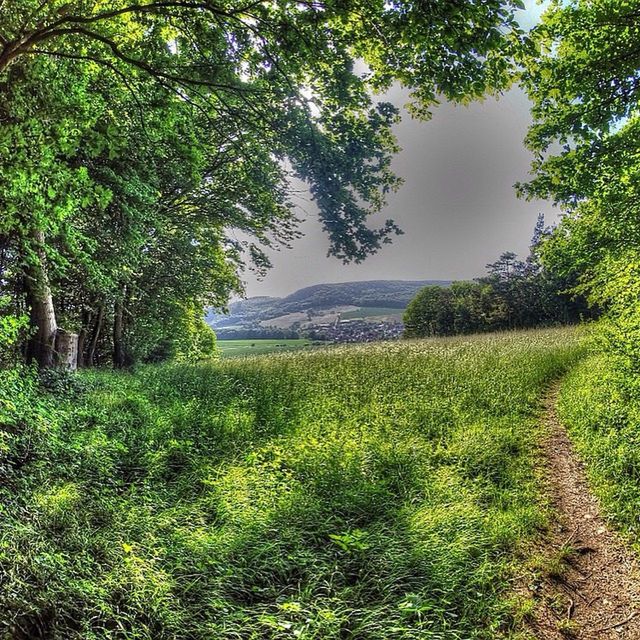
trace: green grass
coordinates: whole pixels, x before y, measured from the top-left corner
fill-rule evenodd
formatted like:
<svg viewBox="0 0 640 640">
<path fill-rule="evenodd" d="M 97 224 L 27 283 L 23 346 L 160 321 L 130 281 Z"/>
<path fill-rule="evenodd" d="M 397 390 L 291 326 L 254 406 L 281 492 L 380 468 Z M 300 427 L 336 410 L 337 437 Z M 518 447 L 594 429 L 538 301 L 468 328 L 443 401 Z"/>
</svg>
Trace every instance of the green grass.
<svg viewBox="0 0 640 640">
<path fill-rule="evenodd" d="M 311 341 L 307 339 L 286 339 L 276 340 L 255 339 L 251 340 L 217 340 L 217 346 L 220 351 L 223 358 L 252 355 L 258 355 L 270 353 L 303 349 L 313 346 Z"/>
<path fill-rule="evenodd" d="M 610 353 L 595 353 L 585 360 L 568 375 L 561 389 L 559 404 L 559 416 L 568 429 L 579 454 L 585 462 L 589 479 L 607 514 L 621 530 L 625 532 L 640 551 L 640 523 L 638 507 L 640 500 L 640 380 L 637 375 L 627 372 L 623 362 Z"/>
<path fill-rule="evenodd" d="M 0 637 L 69 639 L 326 640 L 465 640 L 504 637 L 518 615 L 508 601 L 517 550 L 544 521 L 534 474 L 539 398 L 547 384 L 582 356 L 578 338 L 570 331 L 533 332 L 348 347 L 224 361 L 194 366 L 180 365 L 143 368 L 133 375 L 102 373 L 82 376 L 79 391 L 71 383 L 63 401 L 37 396 L 28 376 L 7 373 L 0 381 L 0 475 L 0 585 Z"/>
<path fill-rule="evenodd" d="M 341 313 L 341 319 L 361 319 L 373 317 L 381 317 L 393 315 L 394 316 L 402 315 L 405 309 L 376 307 L 364 307 L 359 309 Z"/>
</svg>

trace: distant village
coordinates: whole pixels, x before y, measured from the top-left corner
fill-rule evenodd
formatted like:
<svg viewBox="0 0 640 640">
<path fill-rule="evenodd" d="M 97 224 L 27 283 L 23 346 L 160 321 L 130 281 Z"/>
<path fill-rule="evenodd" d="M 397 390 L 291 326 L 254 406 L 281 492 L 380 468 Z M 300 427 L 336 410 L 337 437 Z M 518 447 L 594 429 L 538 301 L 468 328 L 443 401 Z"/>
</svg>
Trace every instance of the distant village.
<svg viewBox="0 0 640 640">
<path fill-rule="evenodd" d="M 241 340 L 249 340 L 272 339 L 280 340 L 306 338 L 315 341 L 338 343 L 360 343 L 399 339 L 403 336 L 404 326 L 402 322 L 393 320 L 359 319 L 338 319 L 332 322 L 326 322 L 307 324 L 303 327 L 297 326 L 282 329 L 277 327 L 259 326 L 240 328 L 218 329 L 217 334 L 219 339 L 226 340 L 234 339 Z"/>
<path fill-rule="evenodd" d="M 404 326 L 402 322 L 378 321 L 370 321 L 359 319 L 340 320 L 330 323 L 325 323 L 314 325 L 305 329 L 304 333 L 311 339 L 339 343 L 356 343 L 398 339 L 402 337 Z"/>
</svg>

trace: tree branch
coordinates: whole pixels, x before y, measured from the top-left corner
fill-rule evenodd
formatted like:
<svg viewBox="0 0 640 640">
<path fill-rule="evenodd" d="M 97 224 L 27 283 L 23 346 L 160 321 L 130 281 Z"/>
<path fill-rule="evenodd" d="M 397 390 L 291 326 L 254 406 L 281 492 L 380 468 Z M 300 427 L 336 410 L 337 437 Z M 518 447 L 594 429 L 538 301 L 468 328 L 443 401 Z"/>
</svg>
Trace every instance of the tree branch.
<svg viewBox="0 0 640 640">
<path fill-rule="evenodd" d="M 54 29 L 66 24 L 89 24 L 133 13 L 155 13 L 167 8 L 183 8 L 193 10 L 204 10 L 216 15 L 230 18 L 242 14 L 263 3 L 265 0 L 259 0 L 234 10 L 226 11 L 219 8 L 208 2 L 190 2 L 186 0 L 167 0 L 144 4 L 135 4 L 115 10 L 107 11 L 97 14 L 88 16 L 66 15 L 39 30 L 42 32 Z"/>
<path fill-rule="evenodd" d="M 55 37 L 69 35 L 80 35 L 104 44 L 110 50 L 114 57 L 129 65 L 133 66 L 157 79 L 179 83 L 183 85 L 191 85 L 225 90 L 235 92 L 257 92 L 255 88 L 216 82 L 172 75 L 155 68 L 146 62 L 123 53 L 115 42 L 109 38 L 101 34 L 82 27 L 68 27 L 46 32 L 37 37 L 30 37 L 24 44 L 22 53 L 27 53 L 32 45 L 49 40 Z"/>
</svg>

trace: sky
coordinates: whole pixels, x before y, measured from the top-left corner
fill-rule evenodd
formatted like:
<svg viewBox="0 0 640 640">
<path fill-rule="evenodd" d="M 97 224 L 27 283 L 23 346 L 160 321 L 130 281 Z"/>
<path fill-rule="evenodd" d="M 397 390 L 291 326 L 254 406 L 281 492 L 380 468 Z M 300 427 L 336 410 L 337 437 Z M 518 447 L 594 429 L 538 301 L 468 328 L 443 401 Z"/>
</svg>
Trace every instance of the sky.
<svg viewBox="0 0 640 640">
<path fill-rule="evenodd" d="M 429 122 L 415 121 L 406 113 L 394 130 L 402 150 L 394 159 L 393 170 L 405 180 L 399 191 L 389 197 L 385 209 L 371 218 L 372 226 L 391 217 L 405 233 L 359 265 L 345 265 L 335 258 L 327 257 L 328 242 L 317 220 L 312 201 L 304 202 L 296 214 L 304 220 L 301 229 L 305 236 L 294 242 L 292 248 L 268 252 L 274 268 L 261 281 L 249 270 L 244 275 L 247 296 L 284 296 L 300 288 L 319 283 L 377 279 L 436 280 L 470 279 L 483 275 L 485 264 L 495 261 L 503 251 L 513 251 L 524 257 L 527 253 L 538 213 L 544 213 L 547 225 L 556 221 L 557 213 L 549 203 L 542 201 L 529 202 L 517 199 L 513 184 L 527 179 L 532 157 L 522 143 L 530 121 L 528 98 L 516 87 L 497 100 L 490 99 L 464 107 L 446 103 L 438 106 Z M 529 0 L 519 19 L 524 27 L 531 27 L 543 9 L 533 0 Z M 407 103 L 407 93 L 397 86 L 383 97 L 399 106 Z"/>
</svg>

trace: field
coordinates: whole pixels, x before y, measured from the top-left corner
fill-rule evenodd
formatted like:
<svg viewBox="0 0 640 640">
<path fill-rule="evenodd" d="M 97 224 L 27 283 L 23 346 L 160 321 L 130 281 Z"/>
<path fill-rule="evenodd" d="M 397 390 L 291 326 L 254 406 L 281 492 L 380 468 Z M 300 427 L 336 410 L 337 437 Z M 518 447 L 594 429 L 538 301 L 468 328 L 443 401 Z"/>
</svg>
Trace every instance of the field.
<svg viewBox="0 0 640 640">
<path fill-rule="evenodd" d="M 217 340 L 217 346 L 220 351 L 223 358 L 227 358 L 241 356 L 258 355 L 270 353 L 303 349 L 312 346 L 312 341 L 305 339 L 274 340 L 256 339 L 250 340 Z"/>
<path fill-rule="evenodd" d="M 405 310 L 401 308 L 377 307 L 358 307 L 351 305 L 342 305 L 315 311 L 310 319 L 308 312 L 294 312 L 264 320 L 260 323 L 262 327 L 289 328 L 296 324 L 306 327 L 321 324 L 333 323 L 340 319 L 344 320 L 351 319 L 368 320 L 372 321 L 381 320 L 401 322 Z"/>
<path fill-rule="evenodd" d="M 377 307 L 363 307 L 356 310 L 348 311 L 341 314 L 341 319 L 350 319 L 391 318 L 400 321 L 405 309 Z"/>
<path fill-rule="evenodd" d="M 547 385 L 579 360 L 583 351 L 576 333 L 566 329 L 462 338 L 380 344 L 225 360 L 215 363 L 140 368 L 135 374 L 89 373 L 77 380 L 53 379 L 48 382 L 58 395 L 35 400 L 35 383 L 28 375 L 5 372 L 0 380 L 0 420 L 6 428 L 1 450 L 0 591 L 1 637 L 69 639 L 230 640 L 341 640 L 468 640 L 509 637 L 521 613 L 510 595 L 510 579 L 519 570 L 517 553 L 546 520 L 534 469 L 539 401 Z"/>
</svg>

